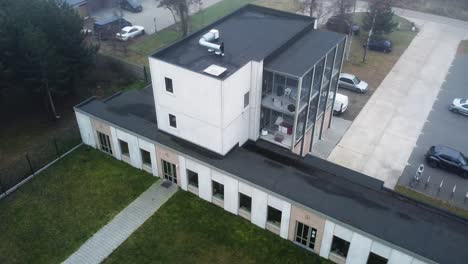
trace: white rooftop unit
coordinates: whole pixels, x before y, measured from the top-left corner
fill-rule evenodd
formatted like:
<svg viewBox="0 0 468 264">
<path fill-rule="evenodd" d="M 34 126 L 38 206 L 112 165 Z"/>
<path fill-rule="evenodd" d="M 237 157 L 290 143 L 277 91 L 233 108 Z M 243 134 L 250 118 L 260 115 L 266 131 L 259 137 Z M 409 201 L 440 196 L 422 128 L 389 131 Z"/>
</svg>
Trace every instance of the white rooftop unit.
<svg viewBox="0 0 468 264">
<path fill-rule="evenodd" d="M 227 69 L 223 67 L 216 65 L 213 64 L 209 66 L 209 67 L 204 70 L 205 73 L 215 76 L 219 76 L 224 73 Z"/>
</svg>

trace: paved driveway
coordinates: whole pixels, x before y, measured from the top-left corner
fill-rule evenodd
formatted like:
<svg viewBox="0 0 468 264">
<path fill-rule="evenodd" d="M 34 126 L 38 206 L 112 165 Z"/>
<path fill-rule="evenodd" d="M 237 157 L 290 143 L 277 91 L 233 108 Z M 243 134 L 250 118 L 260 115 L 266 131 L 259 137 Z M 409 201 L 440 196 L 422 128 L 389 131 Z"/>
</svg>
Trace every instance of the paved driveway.
<svg viewBox="0 0 468 264">
<path fill-rule="evenodd" d="M 448 110 L 448 106 L 454 98 L 459 97 L 468 98 L 468 54 L 457 58 L 454 63 L 447 78 L 447 82 L 442 87 L 434 104 L 431 112 L 421 134 L 418 139 L 416 148 L 414 148 L 407 165 L 399 181 L 399 184 L 408 185 L 409 181 L 413 176 L 419 164 L 424 163 L 424 155 L 431 145 L 439 144 L 451 147 L 468 154 L 468 117 L 453 113 Z M 426 165 L 424 170 L 422 183 L 430 176 L 430 182 L 425 189 L 425 184 L 421 183 L 414 188 L 419 191 L 448 200 L 452 198 L 451 192 L 456 184 L 457 187 L 453 199 L 456 203 L 463 204 L 465 196 L 468 191 L 468 180 L 439 169 L 434 169 Z M 443 179 L 444 183 L 439 194 L 437 189 Z M 466 204 L 463 205 L 468 208 Z"/>
<path fill-rule="evenodd" d="M 396 184 L 406 165 L 439 92 L 454 58 L 460 41 L 468 36 L 468 23 L 456 20 L 406 10 L 396 9 L 397 14 L 408 18 L 420 26 L 421 30 L 362 110 L 340 142 L 328 158 L 331 161 L 366 174 L 384 181 L 386 187 L 393 188 Z"/>
</svg>

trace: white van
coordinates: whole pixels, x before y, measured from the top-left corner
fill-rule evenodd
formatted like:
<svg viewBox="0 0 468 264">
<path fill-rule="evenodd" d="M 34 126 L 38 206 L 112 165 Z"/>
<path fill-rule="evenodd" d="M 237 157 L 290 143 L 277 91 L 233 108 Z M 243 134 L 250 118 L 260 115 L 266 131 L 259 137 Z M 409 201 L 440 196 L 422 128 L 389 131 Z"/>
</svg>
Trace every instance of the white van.
<svg viewBox="0 0 468 264">
<path fill-rule="evenodd" d="M 333 111 L 334 109 L 334 115 L 340 115 L 345 112 L 348 106 L 348 97 L 345 95 L 338 93 L 336 95 Z M 331 95 L 332 97 L 332 94 Z"/>
</svg>

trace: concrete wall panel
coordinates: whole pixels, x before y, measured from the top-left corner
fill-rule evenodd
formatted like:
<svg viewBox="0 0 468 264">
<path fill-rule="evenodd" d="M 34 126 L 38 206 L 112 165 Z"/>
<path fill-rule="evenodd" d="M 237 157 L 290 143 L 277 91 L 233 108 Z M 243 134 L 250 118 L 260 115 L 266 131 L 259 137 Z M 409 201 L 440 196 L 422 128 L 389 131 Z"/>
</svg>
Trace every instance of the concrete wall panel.
<svg viewBox="0 0 468 264">
<path fill-rule="evenodd" d="M 84 144 L 91 146 L 96 148 L 96 143 L 94 135 L 93 127 L 91 123 L 91 121 L 89 117 L 78 112 L 75 112 L 76 117 L 80 132 L 81 138 Z"/>
<path fill-rule="evenodd" d="M 328 259 L 330 253 L 333 236 L 335 227 L 334 223 L 327 220 L 325 222 L 325 227 L 323 232 L 323 236 L 320 251 L 320 256 Z"/>
<path fill-rule="evenodd" d="M 319 254 L 320 250 L 325 226 L 325 219 L 309 212 L 296 206 L 292 205 L 291 210 L 289 233 L 289 240 L 294 241 L 295 239 L 295 235 L 296 221 L 300 222 L 309 226 L 317 230 L 314 251 Z"/>
<path fill-rule="evenodd" d="M 351 242 L 350 246 L 346 260 L 346 264 L 366 264 L 370 251 L 372 243 L 372 240 L 357 233 L 354 233 Z"/>
<path fill-rule="evenodd" d="M 154 144 L 144 140 L 140 138 L 138 138 L 138 142 L 139 148 L 149 152 L 150 154 L 151 161 L 152 173 L 154 176 L 158 176 L 158 167 L 156 155 L 156 148 Z M 141 151 L 140 153 L 140 159 L 141 157 Z"/>
<path fill-rule="evenodd" d="M 335 225 L 334 234 L 334 235 L 347 241 L 351 242 L 353 234 L 354 233 L 350 230 L 339 225 Z"/>
<path fill-rule="evenodd" d="M 184 156 L 179 155 L 179 162 L 180 180 L 180 185 L 183 190 L 187 191 L 188 185 L 188 180 L 186 170 L 186 161 Z"/>
<path fill-rule="evenodd" d="M 226 176 L 224 178 L 224 209 L 236 215 L 238 214 L 239 201 L 238 182 L 236 179 Z"/>
<path fill-rule="evenodd" d="M 387 258 L 389 260 L 392 249 L 389 247 L 378 242 L 374 241 L 373 242 L 371 248 L 371 252 L 372 252 L 378 255 Z"/>
<path fill-rule="evenodd" d="M 388 264 L 411 264 L 413 258 L 397 250 L 393 249 L 391 253 L 390 257 L 388 261 Z"/>
<path fill-rule="evenodd" d="M 252 223 L 262 228 L 265 228 L 266 224 L 267 214 L 267 208 L 268 196 L 266 193 L 255 188 L 253 188 L 252 197 L 252 206 L 251 219 Z"/>
<path fill-rule="evenodd" d="M 130 164 L 135 167 L 141 169 L 142 167 L 141 155 L 138 142 L 138 139 L 133 135 L 120 130 L 116 129 L 117 138 L 124 141 L 128 143 L 129 152 L 130 160 Z M 118 144 L 119 151 L 121 154 L 120 145 L 120 144 Z"/>
</svg>

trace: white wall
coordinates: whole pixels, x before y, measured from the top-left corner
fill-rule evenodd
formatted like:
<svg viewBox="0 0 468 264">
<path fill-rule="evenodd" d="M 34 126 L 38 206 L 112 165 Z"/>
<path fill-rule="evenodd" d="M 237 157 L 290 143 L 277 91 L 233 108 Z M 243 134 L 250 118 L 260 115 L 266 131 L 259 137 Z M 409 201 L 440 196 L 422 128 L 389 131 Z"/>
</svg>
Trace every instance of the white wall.
<svg viewBox="0 0 468 264">
<path fill-rule="evenodd" d="M 288 235 L 290 220 L 291 208 L 291 204 L 282 200 L 279 199 L 271 195 L 268 195 L 268 205 L 282 212 L 280 231 L 280 236 L 285 239 L 289 238 L 288 237 Z"/>
<path fill-rule="evenodd" d="M 186 162 L 185 165 L 186 169 L 188 169 L 198 173 L 199 197 L 207 201 L 211 202 L 212 200 L 212 196 L 211 173 L 211 169 L 188 158 L 185 158 Z"/>
<path fill-rule="evenodd" d="M 244 109 L 244 94 L 250 91 L 251 81 L 252 62 L 248 63 L 224 80 L 219 80 L 213 77 L 188 70 L 150 57 L 150 65 L 155 103 L 159 129 L 182 138 L 203 147 L 223 155 L 236 145 L 245 143 L 249 137 L 250 117 L 250 105 L 254 98 L 250 95 L 249 106 Z M 165 90 L 165 77 L 172 79 L 174 94 L 169 93 Z M 169 114 L 175 115 L 177 120 L 177 128 L 175 129 L 169 126 Z"/>
<path fill-rule="evenodd" d="M 370 253 L 371 252 L 388 259 L 388 264 L 418 264 L 425 263 L 398 250 L 373 240 L 372 239 L 333 222 L 326 219 L 320 251 L 320 257 L 328 258 L 330 253 L 333 236 L 336 236 L 350 242 L 350 246 L 346 260 L 346 264 L 366 264 Z"/>
<path fill-rule="evenodd" d="M 75 111 L 75 113 L 80 132 L 81 138 L 84 144 L 94 147 L 96 147 L 96 145 L 93 128 L 89 117 L 85 115 Z"/>
<path fill-rule="evenodd" d="M 228 176 L 224 177 L 224 209 L 236 215 L 238 214 L 239 202 L 238 185 L 238 181 L 231 177 L 226 177 Z"/>
<path fill-rule="evenodd" d="M 142 168 L 141 154 L 139 148 L 138 140 L 136 136 L 130 134 L 118 129 L 115 129 L 117 138 L 118 139 L 122 140 L 128 143 L 129 150 L 130 160 L 131 165 L 137 168 Z M 115 147 L 119 149 L 119 153 L 121 153 L 120 144 L 117 144 Z"/>
<path fill-rule="evenodd" d="M 150 154 L 151 161 L 152 173 L 155 176 L 159 175 L 158 174 L 158 167 L 157 162 L 155 145 L 142 139 L 138 138 L 138 146 L 139 148 L 149 152 Z M 141 153 L 138 149 L 138 154 L 140 155 L 141 163 L 141 169 L 143 167 Z"/>
<path fill-rule="evenodd" d="M 263 71 L 263 61 L 259 62 L 252 61 L 251 66 L 251 71 L 252 75 L 251 80 L 250 105 L 250 109 L 249 132 L 249 139 L 256 141 L 259 138 L 260 124 L 261 102 L 262 96 Z"/>
<path fill-rule="evenodd" d="M 188 176 L 186 170 L 187 169 L 186 164 L 186 160 L 184 156 L 178 155 L 179 162 L 178 166 L 179 166 L 180 179 L 180 183 L 179 183 L 182 189 L 186 191 L 188 190 Z"/>
<path fill-rule="evenodd" d="M 267 193 L 264 192 L 253 187 L 252 192 L 252 199 L 251 218 L 251 222 L 256 225 L 262 228 L 265 228 L 266 224 L 267 216 L 267 207 L 268 197 Z"/>
<path fill-rule="evenodd" d="M 351 242 L 346 261 L 346 264 L 366 264 L 370 251 L 372 243 L 372 240 L 357 233 L 353 233 L 353 238 L 352 236 Z"/>
</svg>

